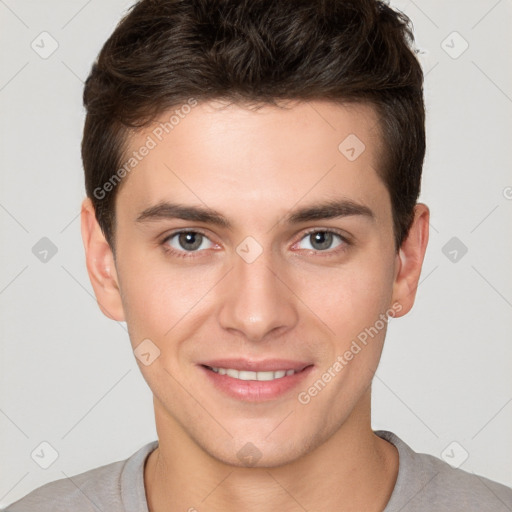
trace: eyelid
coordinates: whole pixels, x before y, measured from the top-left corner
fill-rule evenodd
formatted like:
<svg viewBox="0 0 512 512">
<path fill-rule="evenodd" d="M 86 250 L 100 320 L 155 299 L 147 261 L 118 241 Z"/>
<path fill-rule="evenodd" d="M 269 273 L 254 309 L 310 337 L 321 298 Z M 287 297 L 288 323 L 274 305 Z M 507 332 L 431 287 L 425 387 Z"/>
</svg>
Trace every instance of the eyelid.
<svg viewBox="0 0 512 512">
<path fill-rule="evenodd" d="M 339 237 L 343 242 L 342 246 L 334 249 L 328 249 L 324 251 L 309 249 L 304 249 L 308 251 L 320 254 L 331 255 L 344 250 L 348 246 L 353 244 L 351 238 L 339 230 L 331 227 L 327 228 L 315 227 L 302 232 L 295 242 L 293 242 L 292 247 L 296 245 L 309 235 L 318 232 L 331 233 Z M 188 251 L 176 249 L 166 244 L 168 241 L 181 233 L 195 233 L 200 234 L 209 240 L 213 244 L 218 246 L 219 244 L 211 239 L 211 238 L 205 231 L 200 228 L 180 228 L 169 233 L 164 236 L 161 242 L 161 244 L 167 252 L 184 257 L 194 257 L 194 255 L 204 252 L 206 249 L 195 251 Z"/>
<path fill-rule="evenodd" d="M 205 231 L 204 231 L 200 228 L 179 228 L 177 229 L 172 231 L 164 235 L 163 236 L 162 242 L 164 242 L 173 237 L 181 233 L 190 233 L 188 232 L 198 233 L 209 238 Z"/>
<path fill-rule="evenodd" d="M 177 249 L 168 245 L 169 240 L 170 240 L 182 233 L 196 233 L 203 236 L 211 242 L 214 246 L 219 245 L 217 242 L 213 241 L 211 237 L 204 231 L 200 228 L 181 228 L 170 232 L 163 236 L 162 240 L 160 243 L 164 248 L 167 251 L 171 253 L 182 255 L 184 254 L 191 255 L 201 253 L 207 249 L 202 249 L 199 251 L 186 251 L 182 249 Z"/>
<path fill-rule="evenodd" d="M 296 245 L 309 235 L 320 232 L 323 233 L 331 233 L 339 237 L 342 241 L 341 248 L 340 246 L 333 249 L 328 249 L 323 251 L 319 250 L 309 249 L 303 249 L 308 251 L 317 253 L 321 255 L 332 255 L 344 250 L 349 246 L 353 245 L 353 242 L 350 236 L 343 232 L 335 228 L 330 227 L 326 228 L 318 227 L 308 229 L 305 233 L 304 231 L 294 244 L 293 242 L 292 248 Z"/>
</svg>

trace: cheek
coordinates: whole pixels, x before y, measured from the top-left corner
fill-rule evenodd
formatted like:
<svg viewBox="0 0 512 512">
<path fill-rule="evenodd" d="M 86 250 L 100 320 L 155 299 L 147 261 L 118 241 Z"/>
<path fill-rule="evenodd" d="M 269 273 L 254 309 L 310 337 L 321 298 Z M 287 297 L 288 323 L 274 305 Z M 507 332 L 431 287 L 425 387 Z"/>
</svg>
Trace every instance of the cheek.
<svg viewBox="0 0 512 512">
<path fill-rule="evenodd" d="M 127 323 L 130 328 L 132 343 L 136 344 L 141 339 L 148 338 L 162 341 L 166 336 L 170 336 L 174 327 L 180 325 L 180 329 L 186 324 L 183 320 L 195 310 L 193 309 L 208 302 L 207 293 L 215 283 L 214 275 L 204 267 L 178 267 L 165 264 L 161 258 L 157 261 L 147 261 L 143 258 L 134 257 L 124 259 L 120 266 L 120 276 L 122 300 Z"/>
<path fill-rule="evenodd" d="M 393 275 L 388 266 L 382 262 L 369 264 L 360 264 L 338 268 L 324 269 L 316 273 L 314 278 L 303 282 L 300 296 L 304 297 L 304 301 L 311 309 L 330 329 L 339 340 L 350 340 L 367 327 L 373 325 L 380 315 L 386 312 L 389 308 L 392 292 Z"/>
</svg>

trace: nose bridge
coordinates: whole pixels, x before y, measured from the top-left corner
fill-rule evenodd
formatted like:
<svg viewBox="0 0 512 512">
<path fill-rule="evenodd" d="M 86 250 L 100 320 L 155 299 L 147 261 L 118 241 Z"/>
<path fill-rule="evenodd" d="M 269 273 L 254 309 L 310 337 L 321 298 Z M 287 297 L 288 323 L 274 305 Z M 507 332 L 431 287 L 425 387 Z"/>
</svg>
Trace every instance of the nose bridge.
<svg viewBox="0 0 512 512">
<path fill-rule="evenodd" d="M 285 276 L 280 277 L 278 272 L 273 269 L 276 265 L 271 250 L 256 247 L 250 240 L 245 244 L 241 243 L 233 257 L 233 269 L 230 273 L 230 278 L 225 284 L 226 288 L 225 299 L 221 307 L 219 319 L 221 325 L 224 329 L 240 331 L 248 340 L 255 341 L 263 339 L 267 334 L 280 328 L 284 331 L 294 325 L 297 321 L 297 314 L 292 293 L 281 280 L 286 281 Z"/>
</svg>

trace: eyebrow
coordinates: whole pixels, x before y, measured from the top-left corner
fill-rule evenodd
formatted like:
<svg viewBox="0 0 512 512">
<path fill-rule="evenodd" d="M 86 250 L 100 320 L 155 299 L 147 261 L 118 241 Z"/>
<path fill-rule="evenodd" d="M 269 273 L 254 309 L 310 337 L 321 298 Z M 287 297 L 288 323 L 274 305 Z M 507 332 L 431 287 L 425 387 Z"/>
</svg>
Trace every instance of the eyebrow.
<svg viewBox="0 0 512 512">
<path fill-rule="evenodd" d="M 189 206 L 167 202 L 162 202 L 150 207 L 141 212 L 136 219 L 136 223 L 142 223 L 167 219 L 179 219 L 210 224 L 228 229 L 232 229 L 232 223 L 216 210 L 200 206 Z M 301 208 L 291 212 L 284 219 L 284 223 L 293 225 L 310 221 L 331 219 L 352 216 L 362 216 L 375 221 L 375 213 L 366 206 L 347 199 L 332 200 Z"/>
</svg>

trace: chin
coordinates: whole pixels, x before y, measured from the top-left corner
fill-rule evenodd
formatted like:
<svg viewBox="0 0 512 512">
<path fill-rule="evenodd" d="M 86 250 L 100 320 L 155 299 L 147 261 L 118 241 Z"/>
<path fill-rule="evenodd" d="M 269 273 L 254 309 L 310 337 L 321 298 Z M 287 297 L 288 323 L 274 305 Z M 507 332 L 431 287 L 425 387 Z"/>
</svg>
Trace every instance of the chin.
<svg viewBox="0 0 512 512">
<path fill-rule="evenodd" d="M 224 444 L 220 445 L 218 443 L 214 446 L 208 442 L 198 442 L 202 449 L 213 458 L 227 465 L 242 468 L 273 468 L 293 463 L 314 449 L 321 444 L 322 439 L 312 439 L 295 431 L 287 435 L 286 431 L 272 438 L 273 434 L 269 436 L 268 432 L 259 436 L 255 435 L 251 436 L 247 434 L 233 438 L 226 439 Z"/>
</svg>

